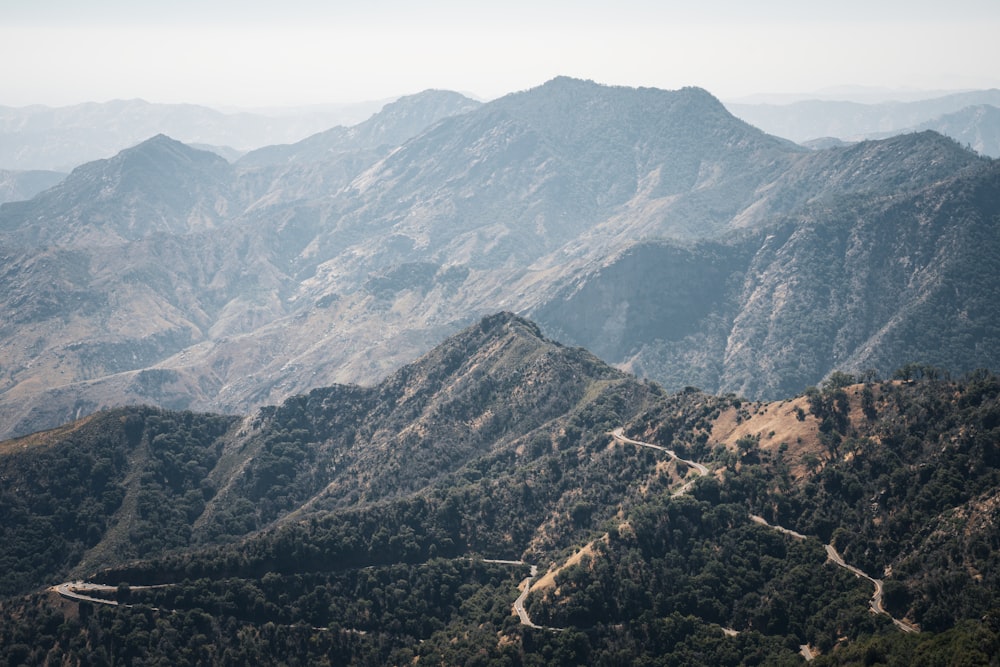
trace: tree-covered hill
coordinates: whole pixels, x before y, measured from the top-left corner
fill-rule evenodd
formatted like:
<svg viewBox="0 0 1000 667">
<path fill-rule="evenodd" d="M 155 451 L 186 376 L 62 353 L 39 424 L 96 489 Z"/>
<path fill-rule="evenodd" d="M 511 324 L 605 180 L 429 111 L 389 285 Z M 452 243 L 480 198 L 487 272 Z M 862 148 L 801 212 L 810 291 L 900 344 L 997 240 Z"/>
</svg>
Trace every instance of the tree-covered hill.
<svg viewBox="0 0 1000 667">
<path fill-rule="evenodd" d="M 688 389 L 674 394 L 610 368 L 585 351 L 548 341 L 534 324 L 508 313 L 485 318 L 373 387 L 339 386 L 320 389 L 241 419 L 133 408 L 99 414 L 59 429 L 0 444 L 5 574 L 0 614 L 0 652 L 11 663 L 246 664 L 552 664 L 798 664 L 806 645 L 819 664 L 866 664 L 901 659 L 918 664 L 990 664 L 1000 645 L 997 590 L 1000 380 L 986 371 L 953 378 L 934 366 L 904 365 L 892 381 L 837 373 L 821 386 L 784 401 L 763 404 Z M 91 581 L 90 600 L 64 599 L 45 587 L 77 576 Z M 881 585 L 885 614 L 869 611 L 874 584 L 828 559 L 830 549 Z M 526 586 L 525 622 L 513 611 Z"/>
</svg>

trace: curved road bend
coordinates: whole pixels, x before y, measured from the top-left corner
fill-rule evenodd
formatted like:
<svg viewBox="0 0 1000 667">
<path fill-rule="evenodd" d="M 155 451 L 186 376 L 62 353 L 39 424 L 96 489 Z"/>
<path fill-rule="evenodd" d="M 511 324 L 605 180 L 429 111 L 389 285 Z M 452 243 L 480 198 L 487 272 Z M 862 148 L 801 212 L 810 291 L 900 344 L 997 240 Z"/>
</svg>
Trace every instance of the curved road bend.
<svg viewBox="0 0 1000 667">
<path fill-rule="evenodd" d="M 519 617 L 521 623 L 526 626 L 537 629 L 543 629 L 543 627 L 532 622 L 524 606 L 524 603 L 529 593 L 532 580 L 537 574 L 538 569 L 536 565 L 531 565 L 530 575 L 523 580 L 520 586 L 521 591 L 518 597 L 514 602 L 513 609 Z"/>
<path fill-rule="evenodd" d="M 874 594 L 870 601 L 870 607 L 873 612 L 887 615 L 897 627 L 904 632 L 911 633 L 919 632 L 918 628 L 906 622 L 892 616 L 883 606 L 883 581 L 870 576 L 858 568 L 845 562 L 840 554 L 832 544 L 827 544 L 825 548 L 829 559 L 837 565 L 850 571 L 857 576 L 869 580 L 874 586 Z"/>
<path fill-rule="evenodd" d="M 513 604 L 512 610 L 519 618 L 522 625 L 536 629 L 542 629 L 556 631 L 561 631 L 561 628 L 545 627 L 534 623 L 530 618 L 524 606 L 524 603 L 529 593 L 532 580 L 538 575 L 538 566 L 531 564 L 529 576 L 524 579 L 519 586 L 521 592 Z M 487 559 L 482 560 L 486 563 L 503 564 L 519 566 L 524 566 L 529 564 L 519 560 Z"/>
<path fill-rule="evenodd" d="M 654 449 L 667 453 L 672 459 L 683 463 L 695 469 L 699 477 L 709 474 L 709 469 L 705 466 L 697 462 L 680 458 L 673 450 L 662 446 L 635 440 L 624 436 L 623 427 L 618 427 L 611 432 L 611 436 L 618 442 L 643 447 Z M 681 495 L 689 491 L 697 479 L 697 477 L 683 484 L 683 485 L 671 494 L 674 496 Z"/>
<path fill-rule="evenodd" d="M 852 572 L 857 576 L 868 580 L 874 585 L 875 590 L 869 605 L 873 612 L 888 616 L 897 627 L 904 632 L 911 633 L 919 632 L 918 628 L 906 622 L 892 616 L 883 606 L 883 582 L 868 575 L 858 568 L 845 562 L 832 544 L 827 544 L 825 548 L 829 559 L 837 565 Z M 672 458 L 695 468 L 701 476 L 708 474 L 708 468 L 697 462 L 682 459 L 671 450 L 662 446 L 634 440 L 625 436 L 623 427 L 618 427 L 612 431 L 611 435 L 616 441 L 659 450 L 665 452 Z M 807 539 L 805 535 L 783 527 L 769 524 L 764 518 L 756 515 L 750 515 L 750 519 L 758 524 L 766 526 L 800 540 Z M 679 495 L 687 491 L 696 480 L 690 480 L 672 495 Z"/>
<path fill-rule="evenodd" d="M 108 593 L 117 591 L 117 587 L 80 581 L 61 583 L 49 588 L 64 598 L 78 601 L 82 601 L 113 606 L 119 606 L 120 604 L 117 600 L 95 597 L 86 594 L 87 591 Z"/>
<path fill-rule="evenodd" d="M 79 602 L 82 601 L 111 606 L 121 606 L 125 608 L 131 608 L 132 604 L 124 604 L 112 599 L 97 597 L 86 594 L 90 592 L 115 593 L 119 587 L 80 581 L 73 581 L 51 586 L 50 589 L 64 598 Z M 538 625 L 532 622 L 524 606 L 533 579 L 537 576 L 538 570 L 537 565 L 530 565 L 530 574 L 521 583 L 519 587 L 521 591 L 512 608 L 513 612 L 517 614 L 522 624 L 531 628 L 561 631 L 561 628 L 550 628 Z M 483 562 L 519 566 L 525 566 L 529 564 L 519 560 L 483 559 Z M 152 588 L 161 586 L 135 586 L 130 588 Z"/>
<path fill-rule="evenodd" d="M 825 548 L 828 559 L 838 566 L 851 572 L 858 577 L 863 578 L 871 582 L 875 588 L 873 596 L 870 601 L 870 608 L 874 613 L 887 615 L 900 630 L 910 633 L 919 632 L 918 628 L 904 621 L 894 618 L 884 607 L 882 602 L 883 596 L 883 582 L 870 576 L 858 568 L 846 562 L 832 544 L 826 544 Z M 755 515 L 750 515 L 750 519 L 756 523 L 773 529 L 801 540 L 807 537 L 795 531 L 776 525 L 770 524 L 762 517 Z"/>
<path fill-rule="evenodd" d="M 84 601 L 111 606 L 120 606 L 124 608 L 132 608 L 132 604 L 121 603 L 114 599 L 95 597 L 86 593 L 89 592 L 115 593 L 119 587 L 82 581 L 78 581 L 68 582 L 53 586 L 48 589 L 54 591 L 64 598 L 77 601 Z M 136 590 L 169 587 L 169 583 L 159 585 L 145 585 L 129 586 L 128 590 Z M 156 612 L 162 610 L 156 607 L 148 607 Z"/>
<path fill-rule="evenodd" d="M 832 562 L 873 583 L 875 592 L 870 602 L 870 607 L 874 612 L 887 615 L 900 630 L 911 633 L 919 631 L 915 626 L 893 617 L 884 607 L 882 603 L 883 582 L 868 575 L 856 567 L 845 562 L 833 545 L 825 545 L 828 557 Z M 59 584 L 50 588 L 64 598 L 114 606 L 130 607 L 132 605 L 120 605 L 119 601 L 87 595 L 86 591 L 99 592 L 115 592 L 118 587 L 79 581 Z M 564 629 L 541 626 L 534 623 L 523 606 L 530 589 L 532 580 L 537 576 L 537 565 L 530 565 L 530 575 L 522 581 L 519 587 L 521 591 L 512 608 L 523 625 L 536 629 L 559 631 Z M 623 427 L 617 427 L 611 434 L 616 441 L 637 446 L 650 448 L 665 452 L 673 459 L 684 463 L 693 468 L 699 473 L 699 477 L 708 474 L 708 468 L 702 464 L 681 458 L 673 451 L 665 447 L 632 439 L 625 436 Z M 804 535 L 784 527 L 770 524 L 762 517 L 750 514 L 749 518 L 756 523 L 773 529 L 798 539 L 807 539 Z M 521 560 L 482 559 L 488 563 L 504 564 L 520 566 L 529 565 Z M 696 480 L 696 478 L 687 482 L 671 495 L 676 496 L 687 492 Z M 803 654 L 808 661 L 812 655 L 807 655 L 808 647 L 804 647 Z M 156 586 L 138 586 L 132 588 L 151 588 Z M 735 633 L 724 628 L 725 634 Z"/>
</svg>

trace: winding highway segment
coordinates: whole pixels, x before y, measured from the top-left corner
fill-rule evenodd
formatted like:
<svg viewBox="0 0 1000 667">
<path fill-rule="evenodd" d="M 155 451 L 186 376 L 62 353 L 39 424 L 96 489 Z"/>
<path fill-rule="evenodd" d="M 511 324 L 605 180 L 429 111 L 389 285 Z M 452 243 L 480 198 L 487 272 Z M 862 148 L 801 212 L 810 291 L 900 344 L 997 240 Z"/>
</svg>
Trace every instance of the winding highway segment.
<svg viewBox="0 0 1000 667">
<path fill-rule="evenodd" d="M 894 618 L 883 606 L 883 581 L 872 577 L 855 566 L 845 562 L 835 547 L 831 544 L 826 544 L 825 549 L 829 560 L 859 577 L 866 579 L 874 585 L 875 590 L 870 602 L 870 608 L 874 613 L 883 614 L 889 617 L 897 628 L 904 632 L 911 633 L 920 632 L 917 627 L 902 620 Z M 635 440 L 624 436 L 623 427 L 618 427 L 610 434 L 618 442 L 665 451 L 672 459 L 682 462 L 696 469 L 700 476 L 708 474 L 708 468 L 701 464 L 678 457 L 674 451 L 662 446 Z M 770 524 L 762 517 L 755 515 L 750 515 L 750 519 L 756 523 L 766 526 L 800 540 L 809 538 L 797 532 L 780 526 Z M 685 492 L 693 485 L 697 478 L 687 482 L 674 493 L 675 496 Z"/>
<path fill-rule="evenodd" d="M 875 591 L 870 603 L 872 612 L 887 615 L 899 629 L 908 633 L 920 632 L 918 628 L 904 621 L 895 618 L 883 607 L 883 582 L 868 575 L 858 568 L 845 562 L 832 544 L 824 546 L 829 559 L 837 565 L 850 571 L 859 577 L 867 579 L 874 585 Z M 117 592 L 117 587 L 80 581 L 75 581 L 55 585 L 50 588 L 63 597 L 69 599 L 107 605 L 130 607 L 115 600 L 88 595 L 87 592 Z M 532 583 L 538 572 L 537 566 L 518 560 L 486 559 L 482 562 L 520 566 L 530 565 L 530 574 L 519 584 L 520 594 L 513 604 L 512 610 L 519 618 L 522 625 L 536 629 L 560 631 L 564 628 L 542 627 L 531 620 L 524 605 Z M 663 446 L 631 439 L 624 435 L 624 429 L 620 427 L 613 430 L 610 434 L 616 442 L 663 451 L 673 459 L 685 464 L 697 471 L 698 475 L 685 483 L 671 494 L 675 497 L 687 493 L 699 477 L 709 474 L 709 469 L 701 463 L 681 458 L 672 450 Z M 801 540 L 810 538 L 793 530 L 769 523 L 762 517 L 750 514 L 749 518 L 754 522 Z M 131 588 L 151 588 L 151 586 L 137 586 Z"/>
</svg>

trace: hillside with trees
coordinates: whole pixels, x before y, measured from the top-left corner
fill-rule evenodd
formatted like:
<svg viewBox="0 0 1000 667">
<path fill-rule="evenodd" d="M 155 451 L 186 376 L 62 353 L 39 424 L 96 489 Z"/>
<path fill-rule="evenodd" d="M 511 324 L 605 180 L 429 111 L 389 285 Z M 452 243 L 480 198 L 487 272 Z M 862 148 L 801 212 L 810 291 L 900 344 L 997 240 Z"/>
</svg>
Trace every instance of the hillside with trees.
<svg viewBox="0 0 1000 667">
<path fill-rule="evenodd" d="M 818 664 L 869 664 L 902 659 L 917 664 L 990 664 L 1000 649 L 997 496 L 1000 455 L 1000 379 L 986 371 L 957 376 L 924 364 L 903 365 L 893 379 L 836 372 L 826 382 L 780 402 L 761 403 L 687 389 L 674 394 L 609 367 L 586 351 L 552 342 L 533 324 L 508 313 L 486 317 L 376 385 L 322 388 L 240 419 L 135 408 L 106 412 L 52 431 L 0 444 L 4 514 L 21 518 L 4 526 L 0 650 L 7 663 L 260 664 L 650 664 L 800 664 L 807 649 Z M 885 614 L 870 611 L 874 584 L 830 560 L 830 550 L 880 583 Z M 89 599 L 65 597 L 46 587 L 74 579 L 89 581 Z M 527 622 L 514 613 L 524 586 Z"/>
</svg>

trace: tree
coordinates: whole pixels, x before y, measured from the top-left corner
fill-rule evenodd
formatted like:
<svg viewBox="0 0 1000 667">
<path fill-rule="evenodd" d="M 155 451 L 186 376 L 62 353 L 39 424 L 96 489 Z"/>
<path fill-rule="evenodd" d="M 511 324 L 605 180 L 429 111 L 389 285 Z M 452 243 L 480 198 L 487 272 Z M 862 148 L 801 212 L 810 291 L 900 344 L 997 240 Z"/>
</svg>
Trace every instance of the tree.
<svg viewBox="0 0 1000 667">
<path fill-rule="evenodd" d="M 823 388 L 824 392 L 829 393 L 846 387 L 858 383 L 859 379 L 855 376 L 851 374 L 835 370 L 829 376 L 823 384 Z"/>
</svg>

